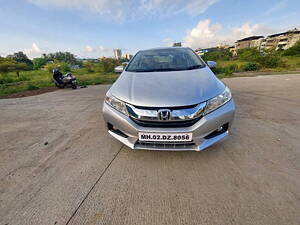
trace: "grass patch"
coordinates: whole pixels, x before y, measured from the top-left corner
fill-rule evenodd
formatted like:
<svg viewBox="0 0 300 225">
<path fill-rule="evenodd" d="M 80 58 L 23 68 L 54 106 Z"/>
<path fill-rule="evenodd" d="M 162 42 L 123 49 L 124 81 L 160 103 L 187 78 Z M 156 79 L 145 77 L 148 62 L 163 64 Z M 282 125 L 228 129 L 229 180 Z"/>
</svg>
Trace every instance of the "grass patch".
<svg viewBox="0 0 300 225">
<path fill-rule="evenodd" d="M 249 71 L 266 72 L 282 72 L 287 71 L 296 70 L 300 69 L 300 57 L 292 56 L 282 56 L 281 58 L 283 63 L 278 67 L 272 68 L 266 68 L 255 62 L 249 62 L 236 59 L 237 60 L 217 60 L 217 68 L 213 70 L 217 75 L 217 76 L 221 78 L 234 76 L 233 75 L 234 72 L 245 72 Z"/>
<path fill-rule="evenodd" d="M 21 72 L 19 77 L 14 73 L 9 73 L 4 75 L 0 75 L 0 96 L 16 93 L 28 90 L 36 90 L 41 88 L 50 87 L 54 86 L 54 82 L 52 80 L 52 74 L 47 71 L 41 70 L 35 70 L 31 71 L 27 71 Z M 111 73 L 104 74 L 100 72 L 88 72 L 83 68 L 74 71 L 73 73 L 76 77 L 79 85 L 86 85 L 107 84 L 111 84 L 117 79 L 119 75 Z"/>
<path fill-rule="evenodd" d="M 29 83 L 27 87 L 27 90 L 34 90 L 39 89 L 39 87 L 31 83 Z"/>
</svg>

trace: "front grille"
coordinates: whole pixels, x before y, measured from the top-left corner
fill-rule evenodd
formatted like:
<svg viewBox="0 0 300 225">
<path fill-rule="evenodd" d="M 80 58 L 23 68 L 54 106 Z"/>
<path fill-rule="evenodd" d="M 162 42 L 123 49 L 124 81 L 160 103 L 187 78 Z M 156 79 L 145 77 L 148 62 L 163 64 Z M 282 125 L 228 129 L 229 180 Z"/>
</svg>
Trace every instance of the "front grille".
<svg viewBox="0 0 300 225">
<path fill-rule="evenodd" d="M 137 124 L 144 127 L 149 127 L 166 128 L 172 128 L 189 127 L 193 125 L 201 119 L 201 117 L 195 118 L 197 119 L 179 121 L 142 121 L 131 117 L 132 120 Z"/>
</svg>

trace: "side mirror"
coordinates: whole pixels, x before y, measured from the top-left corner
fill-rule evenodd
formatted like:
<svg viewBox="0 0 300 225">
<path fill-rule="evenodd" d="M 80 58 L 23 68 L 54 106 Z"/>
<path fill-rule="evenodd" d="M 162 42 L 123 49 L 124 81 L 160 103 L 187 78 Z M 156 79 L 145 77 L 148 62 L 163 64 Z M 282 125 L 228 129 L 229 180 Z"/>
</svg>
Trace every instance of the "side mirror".
<svg viewBox="0 0 300 225">
<path fill-rule="evenodd" d="M 207 63 L 208 67 L 212 69 L 212 68 L 216 68 L 217 64 L 215 61 L 207 61 Z"/>
<path fill-rule="evenodd" d="M 125 66 L 121 65 L 114 68 L 115 73 L 122 73 L 124 69 L 124 67 Z"/>
</svg>

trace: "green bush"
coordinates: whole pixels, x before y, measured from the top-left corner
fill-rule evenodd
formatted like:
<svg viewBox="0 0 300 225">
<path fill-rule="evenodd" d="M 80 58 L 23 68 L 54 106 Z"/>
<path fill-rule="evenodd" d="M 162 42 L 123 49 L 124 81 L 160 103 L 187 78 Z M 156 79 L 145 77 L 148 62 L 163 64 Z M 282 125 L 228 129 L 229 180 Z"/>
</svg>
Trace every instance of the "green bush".
<svg viewBox="0 0 300 225">
<path fill-rule="evenodd" d="M 0 84 L 12 83 L 15 82 L 13 78 L 7 76 L 3 76 L 1 77 L 0 78 Z"/>
<path fill-rule="evenodd" d="M 228 70 L 232 71 L 233 72 L 239 71 L 238 70 L 238 65 L 236 64 L 232 64 L 228 66 Z"/>
<path fill-rule="evenodd" d="M 114 72 L 114 68 L 122 63 L 121 62 L 121 61 L 116 59 L 110 58 L 103 58 L 100 60 L 100 64 L 101 64 L 103 68 L 103 72 L 107 73 L 112 72 Z"/>
<path fill-rule="evenodd" d="M 202 56 L 203 60 L 207 61 L 212 60 L 212 61 L 225 60 L 230 60 L 232 58 L 232 54 L 229 50 L 229 49 L 220 48 L 216 48 L 209 51 Z"/>
<path fill-rule="evenodd" d="M 262 67 L 264 68 L 268 68 L 285 67 L 285 65 L 282 59 L 281 54 L 283 54 L 279 51 L 276 51 L 273 49 L 266 50 L 266 51 L 262 53 L 258 50 L 254 48 L 245 48 L 247 49 L 242 49 L 238 51 L 238 56 L 240 60 L 249 62 L 244 66 L 243 70 L 247 71 L 256 70 Z"/>
<path fill-rule="evenodd" d="M 18 79 L 18 81 L 28 81 L 31 79 L 28 77 L 24 76 L 20 76 Z"/>
<path fill-rule="evenodd" d="M 236 64 L 232 64 L 232 65 L 221 67 L 217 67 L 213 69 L 212 69 L 215 74 L 219 74 L 232 75 L 232 73 L 237 72 L 238 70 L 238 65 Z"/>
<path fill-rule="evenodd" d="M 299 56 L 300 58 L 300 42 L 299 40 L 296 44 L 289 48 L 290 49 L 285 50 L 283 54 L 286 56 Z"/>
<path fill-rule="evenodd" d="M 261 68 L 260 64 L 259 64 L 255 62 L 248 62 L 250 63 L 245 63 L 247 64 L 243 65 L 241 69 L 244 71 L 255 71 Z"/>
<path fill-rule="evenodd" d="M 27 87 L 27 90 L 35 90 L 40 88 L 35 85 L 31 83 L 29 83 Z"/>
<path fill-rule="evenodd" d="M 92 73 L 90 72 L 94 72 L 95 68 L 94 70 L 94 64 L 91 62 L 86 62 L 82 64 L 84 65 L 83 66 L 87 69 L 87 72 Z"/>
<path fill-rule="evenodd" d="M 69 64 L 68 64 L 64 62 L 62 64 L 61 62 L 60 69 L 63 70 L 61 71 L 66 73 L 67 72 L 71 72 L 71 68 L 70 68 Z"/>
<path fill-rule="evenodd" d="M 262 56 L 260 52 L 260 51 L 255 48 L 244 48 L 246 49 L 242 49 L 238 50 L 238 56 L 240 60 L 245 61 L 257 62 L 258 61 L 262 58 Z"/>
<path fill-rule="evenodd" d="M 215 74 L 219 74 L 223 73 L 224 69 L 223 71 L 223 67 L 218 67 L 211 69 Z"/>
<path fill-rule="evenodd" d="M 259 60 L 259 64 L 260 63 L 262 67 L 269 68 L 284 67 L 285 65 L 283 61 L 280 57 L 275 55 L 268 54 L 266 55 Z"/>
</svg>

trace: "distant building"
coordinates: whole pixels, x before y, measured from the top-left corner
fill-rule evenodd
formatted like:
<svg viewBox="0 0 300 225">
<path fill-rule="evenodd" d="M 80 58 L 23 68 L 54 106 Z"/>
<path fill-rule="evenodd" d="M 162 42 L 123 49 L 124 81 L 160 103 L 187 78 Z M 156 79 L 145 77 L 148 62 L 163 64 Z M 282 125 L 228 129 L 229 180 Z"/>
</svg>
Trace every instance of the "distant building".
<svg viewBox="0 0 300 225">
<path fill-rule="evenodd" d="M 114 49 L 114 57 L 117 59 L 121 59 L 122 55 L 121 49 Z"/>
<path fill-rule="evenodd" d="M 236 55 L 236 49 L 234 45 L 233 46 L 229 46 L 228 48 L 230 52 L 234 55 Z"/>
<path fill-rule="evenodd" d="M 181 47 L 182 45 L 182 43 L 180 42 L 175 42 L 177 43 L 173 43 L 173 47 Z"/>
<path fill-rule="evenodd" d="M 127 59 L 128 61 L 132 59 L 131 58 L 134 56 L 128 53 L 127 53 L 123 55 L 123 58 Z"/>
<path fill-rule="evenodd" d="M 237 40 L 235 47 L 235 51 L 240 50 L 238 49 L 251 48 L 255 48 L 260 49 L 261 43 L 263 42 L 264 38 L 263 36 L 252 36 L 243 39 Z"/>
<path fill-rule="evenodd" d="M 234 55 L 236 55 L 236 47 L 234 46 L 235 45 L 231 46 L 227 44 L 219 44 L 215 47 L 221 49 L 227 49 Z"/>
<path fill-rule="evenodd" d="M 219 48 L 228 49 L 233 55 L 237 55 L 237 51 L 240 49 L 249 48 L 255 48 L 259 50 L 259 51 L 263 51 L 264 49 L 268 49 L 273 48 L 276 50 L 282 49 L 285 50 L 293 46 L 296 42 L 300 41 L 300 31 L 296 28 L 292 29 L 282 33 L 281 33 L 270 35 L 265 38 L 263 37 L 265 36 L 252 36 L 241 39 L 236 41 L 234 46 L 230 46 L 226 44 L 220 44 L 215 47 L 211 48 L 198 48 L 194 51 L 200 56 L 201 56 L 210 51 Z"/>
<path fill-rule="evenodd" d="M 222 43 L 220 44 L 219 44 L 216 46 L 217 48 L 228 49 L 230 46 L 226 44 Z"/>
<path fill-rule="evenodd" d="M 256 48 L 259 50 L 265 49 L 269 49 L 273 48 L 277 50 L 280 49 L 287 49 L 293 46 L 296 42 L 300 40 L 300 30 L 296 29 L 291 30 L 281 33 L 270 35 L 265 38 L 262 36 L 253 36 L 242 39 L 237 41 L 236 44 L 235 49 L 236 51 L 240 49 L 247 48 Z"/>
<path fill-rule="evenodd" d="M 292 30 L 290 30 L 286 32 L 270 35 L 264 40 L 261 46 L 263 48 L 268 49 L 273 48 L 277 50 L 280 49 L 287 49 L 293 46 L 296 42 L 300 40 L 300 30 L 299 30 L 296 28 Z"/>
</svg>

